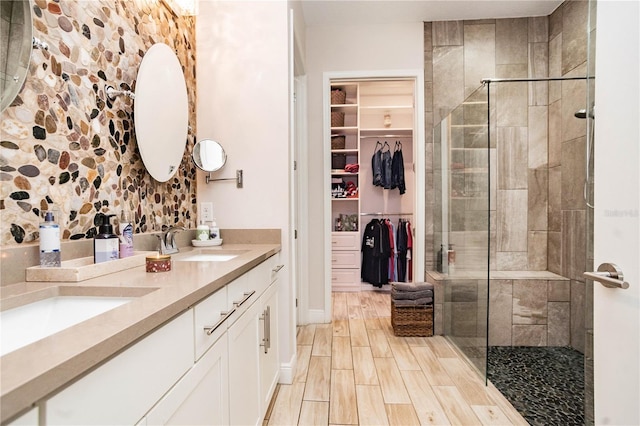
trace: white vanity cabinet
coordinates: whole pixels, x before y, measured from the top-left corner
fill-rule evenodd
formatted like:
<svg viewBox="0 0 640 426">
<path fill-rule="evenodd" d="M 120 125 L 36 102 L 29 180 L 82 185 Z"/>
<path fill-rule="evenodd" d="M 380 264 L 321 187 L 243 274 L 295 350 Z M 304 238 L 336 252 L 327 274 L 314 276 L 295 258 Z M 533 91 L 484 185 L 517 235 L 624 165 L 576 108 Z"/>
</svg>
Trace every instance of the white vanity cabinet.
<svg viewBox="0 0 640 426">
<path fill-rule="evenodd" d="M 124 425 L 259 425 L 266 411 L 279 377 L 278 336 L 278 273 L 284 266 L 278 264 L 280 256 L 276 254 L 199 302 L 190 309 L 46 401 L 46 425 L 93 425 L 97 424 Z"/>
<path fill-rule="evenodd" d="M 108 424 L 113 425 L 136 424 L 145 414 L 180 378 L 193 364 L 194 354 L 193 331 L 193 313 L 190 309 L 163 326 L 52 397 L 46 403 L 46 425 L 85 425 Z"/>
</svg>

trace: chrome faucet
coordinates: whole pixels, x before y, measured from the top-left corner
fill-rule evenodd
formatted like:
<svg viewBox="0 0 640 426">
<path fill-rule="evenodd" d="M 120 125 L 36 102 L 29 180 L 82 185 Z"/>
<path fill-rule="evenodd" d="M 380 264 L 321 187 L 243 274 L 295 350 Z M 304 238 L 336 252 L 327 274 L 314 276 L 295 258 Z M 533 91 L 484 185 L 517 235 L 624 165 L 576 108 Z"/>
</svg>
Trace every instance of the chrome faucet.
<svg viewBox="0 0 640 426">
<path fill-rule="evenodd" d="M 179 226 L 181 227 L 171 227 L 166 231 L 164 235 L 155 235 L 159 239 L 160 245 L 160 254 L 171 254 L 178 253 L 179 250 L 175 241 L 175 233 L 186 230 L 186 228 Z"/>
</svg>

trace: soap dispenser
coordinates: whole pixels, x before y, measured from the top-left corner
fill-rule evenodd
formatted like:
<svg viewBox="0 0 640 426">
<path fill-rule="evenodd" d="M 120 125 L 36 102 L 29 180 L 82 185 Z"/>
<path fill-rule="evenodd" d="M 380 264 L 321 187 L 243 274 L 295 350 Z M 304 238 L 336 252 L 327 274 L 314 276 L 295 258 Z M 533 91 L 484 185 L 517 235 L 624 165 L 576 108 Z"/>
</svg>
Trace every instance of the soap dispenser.
<svg viewBox="0 0 640 426">
<path fill-rule="evenodd" d="M 116 216 L 115 214 L 110 214 L 108 215 L 102 215 L 102 222 L 99 226 L 99 232 L 94 239 L 94 263 L 99 263 L 119 259 L 119 237 L 113 233 L 113 227 L 110 222 L 110 218 Z"/>
</svg>

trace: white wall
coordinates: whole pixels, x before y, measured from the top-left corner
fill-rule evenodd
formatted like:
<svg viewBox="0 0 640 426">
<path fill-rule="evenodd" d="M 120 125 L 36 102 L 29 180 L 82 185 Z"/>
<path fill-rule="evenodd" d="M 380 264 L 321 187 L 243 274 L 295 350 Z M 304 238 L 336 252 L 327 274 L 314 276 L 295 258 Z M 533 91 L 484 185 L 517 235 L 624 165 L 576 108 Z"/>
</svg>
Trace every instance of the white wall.
<svg viewBox="0 0 640 426">
<path fill-rule="evenodd" d="M 308 189 L 309 205 L 309 309 L 315 311 L 325 311 L 325 281 L 324 264 L 325 231 L 323 218 L 325 197 L 323 190 L 324 155 L 323 146 L 323 73 L 342 71 L 367 71 L 424 69 L 423 22 L 410 23 L 399 24 L 317 27 L 308 27 L 306 33 L 306 68 L 308 80 L 308 165 L 309 185 Z"/>
<path fill-rule="evenodd" d="M 621 269 L 630 285 L 628 289 L 611 289 L 594 282 L 594 352 L 595 424 L 640 425 L 640 307 L 640 172 L 640 127 L 637 120 L 640 115 L 640 4 L 636 1 L 604 1 L 597 3 L 597 31 L 595 83 L 595 195 L 594 230 L 594 265 L 614 261 Z"/>
<path fill-rule="evenodd" d="M 211 201 L 219 228 L 278 228 L 282 230 L 282 244 L 281 261 L 286 264 L 280 286 L 281 362 L 289 362 L 295 352 L 295 325 L 292 320 L 294 293 L 291 287 L 289 254 L 289 66 L 288 43 L 288 9 L 286 1 L 201 1 L 197 24 L 197 139 L 211 138 L 220 141 L 228 156 L 227 165 L 220 171 L 212 174 L 213 178 L 235 177 L 235 169 L 244 169 L 244 187 L 238 190 L 233 181 L 205 184 L 203 171 L 198 173 L 197 202 Z"/>
</svg>

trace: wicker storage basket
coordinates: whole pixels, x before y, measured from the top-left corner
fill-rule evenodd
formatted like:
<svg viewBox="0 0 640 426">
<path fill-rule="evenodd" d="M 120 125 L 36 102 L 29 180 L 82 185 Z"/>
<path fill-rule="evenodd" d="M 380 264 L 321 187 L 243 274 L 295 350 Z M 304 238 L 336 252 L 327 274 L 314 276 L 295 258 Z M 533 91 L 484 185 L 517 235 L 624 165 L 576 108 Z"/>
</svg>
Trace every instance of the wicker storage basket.
<svg viewBox="0 0 640 426">
<path fill-rule="evenodd" d="M 334 89 L 336 90 L 331 90 L 331 104 L 335 105 L 340 104 L 344 104 L 346 99 L 346 93 L 340 89 Z"/>
<path fill-rule="evenodd" d="M 391 300 L 391 321 L 395 336 L 408 337 L 424 337 L 433 336 L 433 305 L 415 306 L 398 306 Z"/>
<path fill-rule="evenodd" d="M 331 149 L 345 149 L 345 136 L 332 136 L 331 139 Z"/>
<path fill-rule="evenodd" d="M 331 127 L 343 127 L 344 125 L 344 112 L 335 111 L 331 111 Z"/>
<path fill-rule="evenodd" d="M 346 155 L 344 154 L 332 154 L 331 163 L 331 167 L 332 169 L 343 170 L 346 165 Z"/>
</svg>

